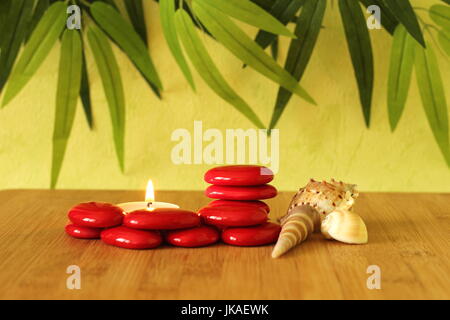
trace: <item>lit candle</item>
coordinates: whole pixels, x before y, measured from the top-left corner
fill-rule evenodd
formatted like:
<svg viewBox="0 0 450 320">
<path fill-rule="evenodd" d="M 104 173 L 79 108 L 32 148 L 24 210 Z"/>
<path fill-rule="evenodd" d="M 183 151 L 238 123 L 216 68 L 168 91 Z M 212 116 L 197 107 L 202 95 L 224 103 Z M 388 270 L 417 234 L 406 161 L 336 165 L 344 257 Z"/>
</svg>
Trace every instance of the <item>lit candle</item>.
<svg viewBox="0 0 450 320">
<path fill-rule="evenodd" d="M 179 208 L 179 206 L 174 204 L 163 202 L 155 202 L 155 195 L 154 188 L 152 180 L 149 180 L 148 183 L 146 193 L 145 201 L 135 202 L 131 202 L 123 203 L 116 205 L 123 210 L 125 214 L 134 211 L 144 209 L 151 211 L 158 208 Z"/>
</svg>

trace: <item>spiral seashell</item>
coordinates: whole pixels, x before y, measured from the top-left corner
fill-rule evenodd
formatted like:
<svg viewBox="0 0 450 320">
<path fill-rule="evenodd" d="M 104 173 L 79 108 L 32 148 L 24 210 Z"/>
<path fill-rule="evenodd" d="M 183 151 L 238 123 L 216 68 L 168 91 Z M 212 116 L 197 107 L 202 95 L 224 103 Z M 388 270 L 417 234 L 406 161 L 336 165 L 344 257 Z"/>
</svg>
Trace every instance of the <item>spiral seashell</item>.
<svg viewBox="0 0 450 320">
<path fill-rule="evenodd" d="M 277 258 L 298 244 L 306 240 L 309 235 L 313 232 L 319 230 L 320 226 L 320 217 L 318 212 L 309 205 L 295 206 L 290 210 L 287 218 L 282 223 L 282 229 L 276 244 L 272 252 L 272 257 Z"/>
<path fill-rule="evenodd" d="M 311 233 L 320 229 L 321 222 L 331 213 L 338 209 L 345 210 L 351 212 L 355 199 L 359 196 L 356 190 L 356 185 L 346 183 L 332 179 L 331 182 L 323 181 L 321 182 L 311 179 L 305 187 L 301 188 L 293 198 L 289 206 L 287 214 L 279 220 L 282 226 L 282 229 L 278 240 L 272 252 L 272 257 L 277 258 L 306 239 Z"/>
<path fill-rule="evenodd" d="M 324 236 L 329 239 L 334 239 L 344 243 L 355 244 L 363 244 L 368 242 L 368 235 L 366 225 L 360 216 L 353 212 L 343 209 L 337 209 L 326 216 L 321 225 L 321 231 Z"/>
</svg>

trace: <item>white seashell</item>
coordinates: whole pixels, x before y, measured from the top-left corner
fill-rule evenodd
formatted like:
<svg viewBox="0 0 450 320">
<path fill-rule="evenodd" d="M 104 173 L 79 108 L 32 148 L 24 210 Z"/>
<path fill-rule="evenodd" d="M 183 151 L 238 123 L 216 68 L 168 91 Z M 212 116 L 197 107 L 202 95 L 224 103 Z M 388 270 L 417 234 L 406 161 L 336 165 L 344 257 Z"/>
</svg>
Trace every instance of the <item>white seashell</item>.
<svg viewBox="0 0 450 320">
<path fill-rule="evenodd" d="M 363 244 L 368 242 L 368 235 L 366 226 L 361 217 L 353 212 L 339 208 L 327 215 L 321 225 L 321 231 L 324 236 L 329 239 L 334 239 L 344 243 L 355 244 Z"/>
<path fill-rule="evenodd" d="M 298 244 L 306 240 L 309 235 L 320 228 L 320 217 L 318 212 L 309 205 L 300 205 L 302 206 L 297 206 L 289 210 L 288 216 L 282 221 L 282 229 L 276 244 L 272 252 L 272 257 L 277 258 Z"/>
<path fill-rule="evenodd" d="M 279 220 L 282 227 L 278 240 L 272 252 L 272 257 L 277 258 L 292 248 L 305 240 L 312 232 L 320 230 L 321 226 L 321 222 L 325 219 L 327 215 L 339 209 L 346 210 L 351 210 L 356 198 L 358 197 L 358 192 L 355 185 L 346 183 L 332 179 L 331 182 L 323 181 L 321 182 L 311 179 L 306 186 L 300 189 L 293 198 L 290 204 L 286 215 Z"/>
</svg>

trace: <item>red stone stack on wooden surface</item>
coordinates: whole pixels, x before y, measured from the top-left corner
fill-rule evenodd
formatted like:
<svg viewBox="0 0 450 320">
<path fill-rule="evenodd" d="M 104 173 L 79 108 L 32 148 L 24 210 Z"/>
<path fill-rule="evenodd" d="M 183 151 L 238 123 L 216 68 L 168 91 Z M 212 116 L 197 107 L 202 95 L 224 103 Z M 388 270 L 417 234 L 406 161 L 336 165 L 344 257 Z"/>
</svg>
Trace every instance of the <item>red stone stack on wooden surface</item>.
<svg viewBox="0 0 450 320">
<path fill-rule="evenodd" d="M 162 208 L 151 210 L 137 210 L 125 215 L 122 209 L 111 204 L 95 202 L 77 204 L 70 210 L 68 216 L 71 223 L 66 226 L 66 233 L 73 237 L 81 239 L 101 239 L 106 244 L 129 249 L 149 249 L 158 247 L 163 241 L 163 235 L 165 235 L 165 240 L 172 245 L 184 247 L 197 247 L 209 245 L 218 242 L 220 235 L 216 228 L 209 226 L 202 226 L 200 217 L 197 213 L 182 209 Z"/>
<path fill-rule="evenodd" d="M 268 184 L 274 177 L 273 171 L 265 167 L 254 165 L 236 165 L 217 167 L 207 171 L 204 177 L 205 181 L 211 184 L 205 191 L 206 196 L 215 200 L 198 211 L 204 223 L 215 226 L 222 230 L 222 241 L 228 244 L 242 246 L 251 246 L 269 244 L 275 242 L 280 231 L 280 226 L 268 221 L 269 206 L 261 200 L 272 198 L 278 194 L 276 188 Z"/>
<path fill-rule="evenodd" d="M 273 173 L 267 167 L 244 165 L 219 167 L 209 170 L 205 175 L 205 180 L 212 184 L 206 191 L 207 196 L 216 200 L 211 202 L 197 213 L 182 209 L 167 208 L 147 209 L 138 210 L 125 214 L 121 208 L 112 204 L 96 202 L 81 203 L 69 210 L 68 216 L 71 223 L 66 226 L 66 233 L 73 237 L 83 239 L 100 239 L 106 244 L 129 249 L 149 249 L 158 247 L 164 240 L 171 245 L 183 247 L 199 247 L 214 244 L 221 238 L 227 244 L 242 246 L 252 246 L 269 244 L 276 241 L 281 229 L 279 225 L 268 221 L 269 206 L 260 200 L 275 197 L 277 193 L 276 189 L 268 184 L 273 178 Z"/>
</svg>

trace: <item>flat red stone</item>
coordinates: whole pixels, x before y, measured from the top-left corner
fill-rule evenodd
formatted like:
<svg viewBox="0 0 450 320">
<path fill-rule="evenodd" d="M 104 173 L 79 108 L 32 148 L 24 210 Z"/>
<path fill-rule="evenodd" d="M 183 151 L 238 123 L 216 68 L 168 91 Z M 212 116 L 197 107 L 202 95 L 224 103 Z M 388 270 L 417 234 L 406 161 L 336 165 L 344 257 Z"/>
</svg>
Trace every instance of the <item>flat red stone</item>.
<svg viewBox="0 0 450 320">
<path fill-rule="evenodd" d="M 271 244 L 276 242 L 280 233 L 281 229 L 280 225 L 273 223 L 269 222 L 258 226 L 243 228 L 228 228 L 222 232 L 222 241 L 226 243 L 231 245 L 242 246 L 255 246 Z"/>
<path fill-rule="evenodd" d="M 115 246 L 130 249 L 148 249 L 157 247 L 162 243 L 162 238 L 159 232 L 151 231 L 138 230 L 129 228 L 123 226 L 119 226 L 114 228 L 106 229 L 101 232 L 101 238 L 104 243 Z"/>
<path fill-rule="evenodd" d="M 250 186 L 266 184 L 273 180 L 274 176 L 273 172 L 268 167 L 253 165 L 234 165 L 230 166 L 224 166 L 213 168 L 207 171 L 204 176 L 204 180 L 209 183 L 216 185 L 237 186 Z"/>
<path fill-rule="evenodd" d="M 67 224 L 65 228 L 66 233 L 71 236 L 75 238 L 84 239 L 99 239 L 100 237 L 100 233 L 104 229 L 100 228 L 80 227 L 73 224 Z"/>
<path fill-rule="evenodd" d="M 222 206 L 208 207 L 209 206 L 199 209 L 199 215 L 203 218 L 204 223 L 217 226 L 251 226 L 260 224 L 266 222 L 268 218 L 267 212 L 261 208 L 245 206 Z"/>
<path fill-rule="evenodd" d="M 209 245 L 213 244 L 217 242 L 219 238 L 219 232 L 215 228 L 207 226 L 201 226 L 193 228 L 181 230 L 169 231 L 166 236 L 166 241 L 171 244 L 175 246 L 186 247 L 200 247 Z"/>
<path fill-rule="evenodd" d="M 140 210 L 134 211 L 126 215 L 123 222 L 125 226 L 138 229 L 159 230 L 169 230 L 189 228 L 200 225 L 200 217 L 195 213 L 191 211 L 181 209 L 169 208 L 159 208 L 152 211 L 145 210 Z"/>
<path fill-rule="evenodd" d="M 265 202 L 256 200 L 252 201 L 245 201 L 225 200 L 215 200 L 211 202 L 206 206 L 214 207 L 215 206 L 224 206 L 222 205 L 231 206 L 246 206 L 262 208 L 263 209 L 268 213 L 270 212 L 270 207 Z"/>
<path fill-rule="evenodd" d="M 276 196 L 277 192 L 276 188 L 270 185 L 256 186 L 241 187 L 212 185 L 207 188 L 205 192 L 205 195 L 210 198 L 216 199 L 233 200 L 255 200 L 272 198 Z"/>
<path fill-rule="evenodd" d="M 82 203 L 77 205 L 69 210 L 68 217 L 72 223 L 78 226 L 98 228 L 103 228 L 116 226 L 122 224 L 123 214 L 123 210 L 118 207 L 108 203 L 92 202 L 87 203 Z"/>
</svg>

